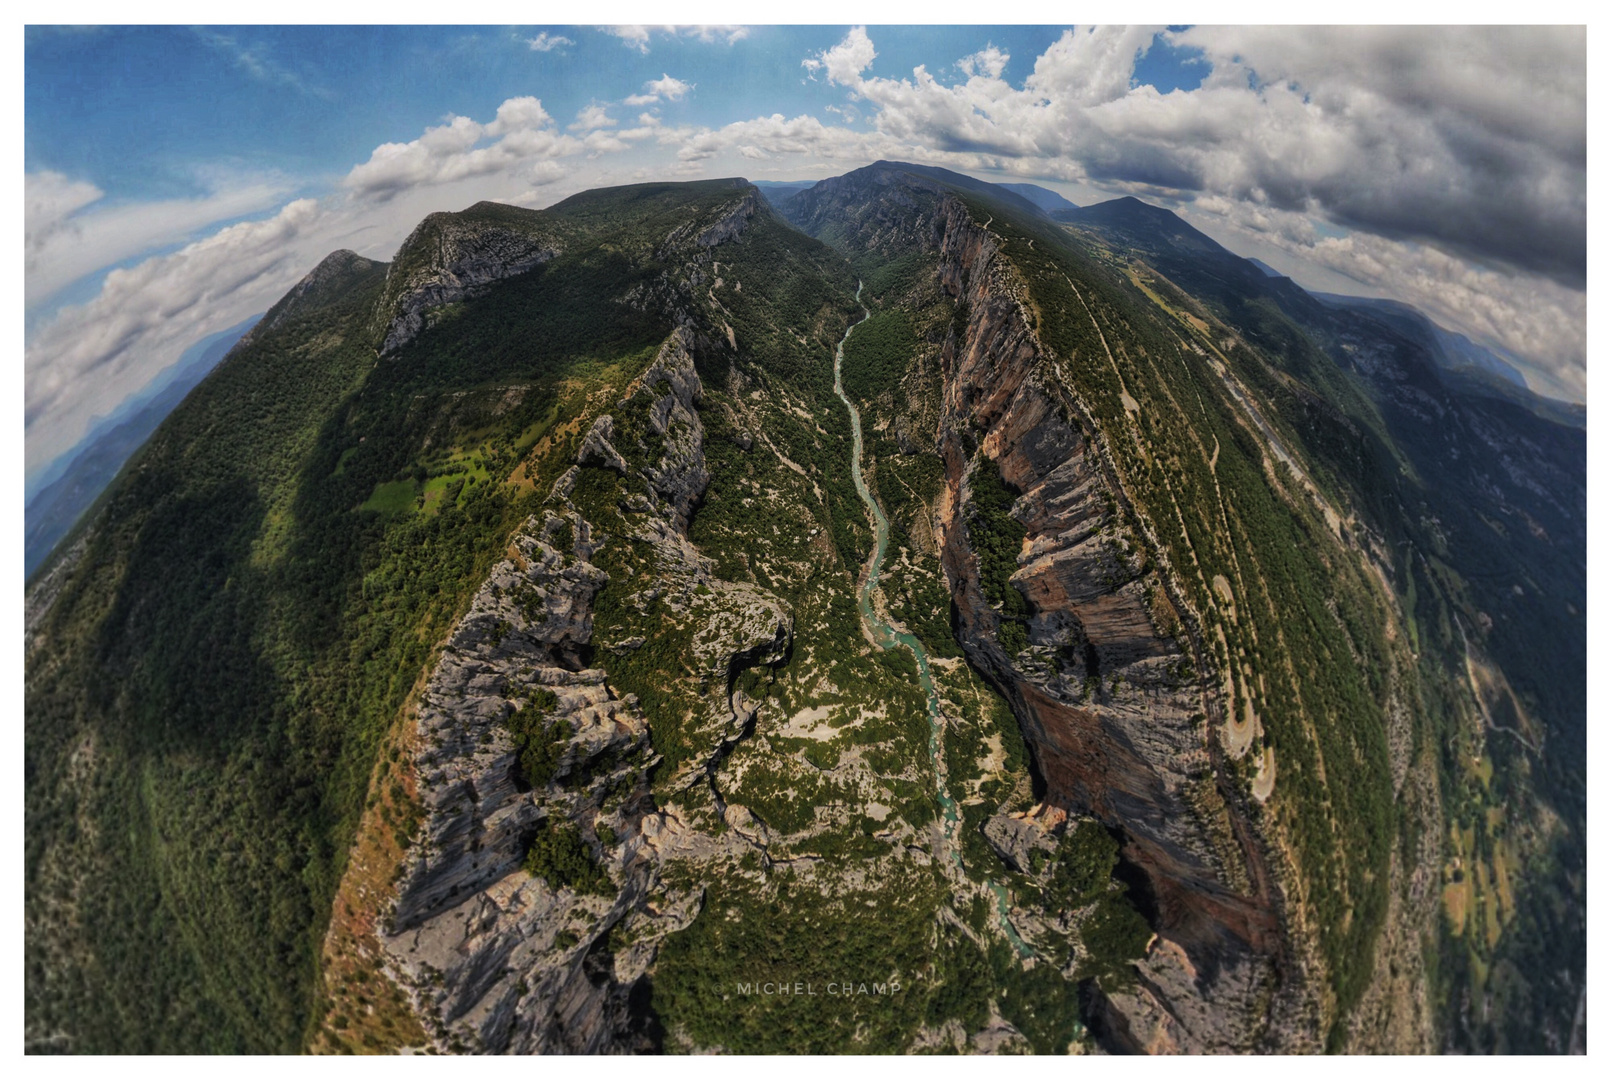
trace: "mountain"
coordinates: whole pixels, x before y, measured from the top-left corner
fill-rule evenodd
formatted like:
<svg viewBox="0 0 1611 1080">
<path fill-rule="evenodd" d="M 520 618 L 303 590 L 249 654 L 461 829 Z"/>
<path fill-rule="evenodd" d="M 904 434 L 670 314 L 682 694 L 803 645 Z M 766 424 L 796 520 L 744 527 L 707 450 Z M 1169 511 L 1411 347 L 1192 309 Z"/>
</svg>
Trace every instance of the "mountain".
<svg viewBox="0 0 1611 1080">
<path fill-rule="evenodd" d="M 1285 403 L 1291 434 L 1325 455 L 1315 463 L 1350 490 L 1407 624 L 1426 695 L 1465 698 L 1466 706 L 1431 706 L 1443 755 L 1470 738 L 1455 717 L 1483 733 L 1440 767 L 1441 799 L 1461 838 L 1444 854 L 1444 925 L 1436 936 L 1446 984 L 1439 989 L 1446 1046 L 1481 1049 L 1526 1045 L 1560 1051 L 1580 1036 L 1572 1011 L 1581 994 L 1582 893 L 1572 870 L 1583 858 L 1586 523 L 1586 450 L 1581 409 L 1549 401 L 1488 372 L 1451 362 L 1443 330 L 1406 305 L 1316 299 L 1286 279 L 1267 279 L 1171 214 L 1118 201 L 1084 210 L 1071 227 L 1094 243 L 1121 245 L 1145 260 L 1134 279 L 1190 321 L 1218 322 L 1271 360 L 1259 380 Z M 1509 881 L 1532 880 L 1530 900 L 1511 893 Z M 1483 935 L 1475 931 L 1478 910 L 1497 914 Z M 1505 974 L 1483 978 L 1498 962 Z M 1492 767 L 1508 779 L 1486 779 Z"/>
<path fill-rule="evenodd" d="M 1246 260 L 1251 263 L 1268 277 L 1281 277 L 1285 276 L 1275 269 L 1257 258 L 1250 257 Z"/>
<path fill-rule="evenodd" d="M 1067 211 L 1080 209 L 1077 206 L 1056 192 L 1038 185 L 1023 183 L 1001 183 L 997 185 L 1023 197 L 1040 209 L 1050 214 L 1056 211 Z"/>
<path fill-rule="evenodd" d="M 1526 389 L 1526 380 L 1513 365 L 1490 350 L 1474 343 L 1462 335 L 1443 329 L 1412 306 L 1391 300 L 1312 292 L 1310 293 L 1329 306 L 1367 311 L 1384 320 L 1395 321 L 1417 333 L 1431 338 L 1436 345 L 1439 366 L 1448 370 L 1475 369 L 1497 376 L 1518 387 Z"/>
<path fill-rule="evenodd" d="M 900 168 L 906 172 L 940 177 L 944 183 L 963 186 L 980 194 L 994 188 L 1006 193 L 1048 214 L 1058 211 L 1076 211 L 1078 207 L 1056 192 L 1038 185 L 1023 183 L 990 183 L 939 168 L 901 164 Z M 788 202 L 802 192 L 816 185 L 816 181 L 756 181 L 755 185 L 776 210 L 783 210 Z M 891 163 L 879 161 L 873 168 L 887 167 Z"/>
<path fill-rule="evenodd" d="M 773 208 L 777 209 L 800 192 L 813 186 L 817 181 L 755 181 L 755 185 Z"/>
<path fill-rule="evenodd" d="M 92 427 L 83 440 L 48 469 L 38 489 L 27 496 L 25 534 L 25 577 L 30 575 L 69 531 L 166 415 L 209 373 L 260 317 L 256 315 L 185 350 L 176 363 L 162 373 L 148 388 Z"/>
<path fill-rule="evenodd" d="M 76 459 L 106 431 L 124 422 L 147 406 L 153 398 L 177 385 L 194 386 L 227 351 L 216 348 L 223 342 L 235 342 L 261 315 L 255 315 L 231 328 L 206 337 L 184 350 L 177 361 L 162 372 L 144 389 L 118 405 L 107 416 L 94 418 L 79 443 L 27 478 L 25 486 L 25 499 L 31 501 L 42 490 L 65 474 Z"/>
<path fill-rule="evenodd" d="M 592 190 L 538 212 L 488 203 L 425 218 L 387 265 L 338 251 L 313 270 L 162 423 L 77 536 L 45 562 L 26 593 L 26 1043 L 34 1051 L 903 1052 L 1560 1050 L 1575 1044 L 1583 983 L 1583 433 L 1445 379 L 1425 341 L 1398 322 L 1330 307 L 1136 199 L 1047 214 L 1020 193 L 934 168 L 882 161 L 777 200 L 742 179 Z"/>
</svg>

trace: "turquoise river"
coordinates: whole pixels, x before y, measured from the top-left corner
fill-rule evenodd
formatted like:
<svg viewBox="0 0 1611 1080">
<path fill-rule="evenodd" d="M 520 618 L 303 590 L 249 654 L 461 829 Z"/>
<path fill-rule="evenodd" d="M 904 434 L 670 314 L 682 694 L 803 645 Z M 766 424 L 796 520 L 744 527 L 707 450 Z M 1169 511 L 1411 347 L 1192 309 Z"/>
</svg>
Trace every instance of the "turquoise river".
<svg viewBox="0 0 1611 1080">
<path fill-rule="evenodd" d="M 856 327 L 871 316 L 864 306 L 862 319 L 848 328 L 836 351 L 834 366 L 834 390 L 849 411 L 853 437 L 851 467 L 854 484 L 874 523 L 874 547 L 857 596 L 861 615 L 879 649 L 906 647 L 914 654 L 920 682 L 926 695 L 929 720 L 929 750 L 933 762 L 938 801 L 941 808 L 941 858 L 949 862 L 952 880 L 961 886 L 967 879 L 957 834 L 960 822 L 959 810 L 947 787 L 942 743 L 945 723 L 938 692 L 932 677 L 927 651 L 917 636 L 897 629 L 880 617 L 873 599 L 888 546 L 890 533 L 888 519 L 867 485 L 862 471 L 863 439 L 859 411 L 843 389 L 841 373 L 845 344 Z M 1011 925 L 1007 890 L 992 879 L 987 883 L 995 897 L 999 926 L 1021 956 L 1031 956 L 1034 952 Z M 862 293 L 858 282 L 857 300 Z"/>
</svg>

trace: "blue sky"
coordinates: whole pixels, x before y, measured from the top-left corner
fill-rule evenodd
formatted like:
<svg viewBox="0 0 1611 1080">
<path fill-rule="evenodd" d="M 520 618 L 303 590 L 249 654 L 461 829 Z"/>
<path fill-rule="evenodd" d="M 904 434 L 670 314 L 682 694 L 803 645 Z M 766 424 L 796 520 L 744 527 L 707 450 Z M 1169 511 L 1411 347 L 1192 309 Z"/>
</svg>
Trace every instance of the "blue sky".
<svg viewBox="0 0 1611 1080">
<path fill-rule="evenodd" d="M 450 114 L 487 117 L 506 99 L 535 93 L 553 116 L 568 119 L 593 101 L 612 102 L 669 73 L 693 85 L 698 92 L 657 106 L 665 121 L 716 126 L 747 115 L 815 113 L 844 104 L 843 88 L 804 76 L 799 60 L 831 48 L 845 36 L 845 26 L 750 27 L 730 46 L 723 31 L 712 31 L 713 41 L 655 33 L 647 52 L 593 28 L 537 27 L 384 27 L 62 28 L 32 27 L 26 33 L 25 167 L 93 178 L 110 199 L 156 199 L 202 195 L 215 171 L 280 172 L 313 186 L 333 183 L 381 142 L 411 136 Z M 1002 77 L 1020 82 L 1038 56 L 1061 35 L 1063 27 L 870 27 L 881 69 L 905 73 L 922 63 L 937 74 L 990 43 L 1011 54 Z M 1202 66 L 1183 63 L 1194 52 L 1164 48 L 1149 52 L 1136 78 L 1166 90 L 1200 83 Z M 571 42 L 540 52 L 528 43 L 544 33 Z"/>
<path fill-rule="evenodd" d="M 1536 390 L 1582 401 L 1585 383 L 1586 49 L 1582 30 L 895 27 L 875 25 L 792 27 L 234 27 L 30 28 L 25 32 L 26 440 L 29 473 L 72 446 L 89 423 L 144 386 L 195 340 L 267 307 L 327 252 L 343 246 L 385 260 L 423 214 L 489 198 L 541 207 L 587 187 L 645 179 L 743 175 L 756 179 L 822 178 L 886 157 L 934 163 L 993 180 L 1041 182 L 1082 205 L 1129 193 L 1169 207 L 1237 252 L 1259 257 L 1311 287 L 1402 298 L 1449 327 L 1515 355 Z"/>
</svg>

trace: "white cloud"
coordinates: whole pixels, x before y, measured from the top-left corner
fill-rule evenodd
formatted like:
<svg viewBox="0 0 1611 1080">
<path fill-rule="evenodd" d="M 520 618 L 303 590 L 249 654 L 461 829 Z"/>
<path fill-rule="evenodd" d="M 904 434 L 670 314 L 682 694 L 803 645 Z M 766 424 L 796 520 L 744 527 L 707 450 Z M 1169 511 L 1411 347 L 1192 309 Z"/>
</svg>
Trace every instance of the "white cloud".
<svg viewBox="0 0 1611 1080">
<path fill-rule="evenodd" d="M 376 148 L 368 161 L 351 169 L 343 183 L 353 193 L 383 202 L 410 188 L 456 182 L 470 178 L 517 171 L 522 165 L 597 150 L 599 146 L 556 131 L 553 120 L 535 97 L 510 98 L 501 105 L 493 122 L 483 125 L 467 117 L 455 116 L 408 143 L 386 143 Z"/>
<path fill-rule="evenodd" d="M 629 46 L 636 47 L 644 54 L 649 53 L 650 27 L 638 25 L 619 25 L 602 28 L 607 32 L 619 38 Z"/>
<path fill-rule="evenodd" d="M 618 122 L 609 116 L 605 106 L 597 103 L 592 103 L 580 110 L 575 121 L 567 127 L 570 131 L 591 131 L 598 128 L 615 126 Z"/>
<path fill-rule="evenodd" d="M 1417 238 L 1481 261 L 1498 260 L 1581 287 L 1586 254 L 1586 39 L 1583 27 L 1337 27 L 1321 31 L 1248 27 L 1234 30 L 1198 28 L 1173 36 L 1177 44 L 1202 49 L 1213 66 L 1218 107 L 1202 118 L 1220 133 L 1236 135 L 1219 154 L 1208 153 L 1220 189 L 1245 197 L 1261 190 L 1266 200 L 1285 209 L 1301 209 L 1307 204 L 1339 223 L 1398 238 Z"/>
<path fill-rule="evenodd" d="M 958 61 L 957 68 L 970 78 L 976 76 L 992 79 L 999 78 L 1007 63 L 1010 59 L 1010 55 L 989 43 L 985 48 Z"/>
<path fill-rule="evenodd" d="M 559 35 L 550 35 L 547 31 L 542 31 L 534 38 L 528 40 L 529 48 L 534 51 L 549 52 L 557 48 L 572 46 L 576 43 L 569 38 Z"/>
<path fill-rule="evenodd" d="M 831 82 L 855 88 L 860 81 L 860 73 L 870 67 L 877 54 L 863 26 L 853 28 L 839 44 L 806 61 L 805 66 L 812 71 L 823 70 Z"/>
<path fill-rule="evenodd" d="M 679 101 L 692 90 L 692 85 L 663 73 L 663 78 L 646 83 L 645 88 L 648 92 L 672 101 Z"/>
<path fill-rule="evenodd" d="M 183 239 L 207 225 L 267 209 L 283 199 L 288 192 L 286 183 L 261 179 L 238 180 L 201 198 L 103 206 L 103 193 L 89 182 L 72 180 L 58 173 L 43 171 L 25 176 L 25 307 L 33 308 L 75 281 L 106 266 Z"/>
<path fill-rule="evenodd" d="M 58 172 L 44 170 L 25 175 L 25 240 L 29 249 L 33 250 L 72 213 L 102 198 L 104 193 L 93 184 L 86 181 L 73 180 Z"/>
<path fill-rule="evenodd" d="M 621 39 L 624 44 L 637 49 L 643 54 L 649 54 L 652 35 L 656 33 L 669 36 L 691 38 L 704 43 L 723 43 L 731 45 L 748 37 L 749 29 L 744 25 L 662 25 L 658 26 L 638 25 L 620 25 L 601 27 L 604 31 Z"/>
<path fill-rule="evenodd" d="M 524 96 L 505 100 L 500 104 L 493 122 L 487 125 L 485 133 L 490 136 L 503 136 L 514 132 L 538 129 L 551 123 L 551 118 L 536 97 Z"/>
<path fill-rule="evenodd" d="M 644 93 L 628 96 L 623 103 L 629 106 L 636 107 L 657 103 L 662 100 L 679 101 L 692 91 L 693 85 L 663 73 L 661 79 L 647 81 L 644 85 Z"/>
<path fill-rule="evenodd" d="M 87 304 L 66 308 L 28 344 L 24 354 L 26 458 L 30 470 L 73 445 L 94 415 L 103 414 L 145 385 L 183 349 L 205 334 L 227 327 L 260 309 L 262 287 L 279 296 L 312 267 L 291 257 L 294 241 L 318 222 L 321 213 L 315 200 L 295 200 L 269 220 L 233 225 L 174 253 L 149 259 L 132 268 L 110 271 L 99 295 Z"/>
<path fill-rule="evenodd" d="M 742 25 L 725 24 L 721 25 L 701 25 L 690 28 L 700 41 L 706 43 L 719 42 L 731 45 L 748 37 L 750 28 Z"/>
</svg>

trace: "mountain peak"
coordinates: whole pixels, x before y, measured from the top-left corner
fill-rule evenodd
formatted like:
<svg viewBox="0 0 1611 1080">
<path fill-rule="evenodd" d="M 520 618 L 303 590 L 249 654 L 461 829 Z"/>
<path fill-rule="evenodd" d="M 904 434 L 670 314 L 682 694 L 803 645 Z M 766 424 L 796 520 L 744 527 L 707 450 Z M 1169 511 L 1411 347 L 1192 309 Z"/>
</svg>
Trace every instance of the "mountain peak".
<svg viewBox="0 0 1611 1080">
<path fill-rule="evenodd" d="M 387 264 L 366 258 L 349 249 L 338 249 L 325 257 L 264 315 L 262 319 L 241 339 L 241 345 L 250 344 L 291 317 L 313 309 L 343 294 L 353 279 Z"/>
</svg>

